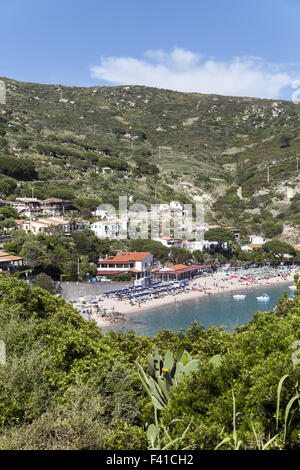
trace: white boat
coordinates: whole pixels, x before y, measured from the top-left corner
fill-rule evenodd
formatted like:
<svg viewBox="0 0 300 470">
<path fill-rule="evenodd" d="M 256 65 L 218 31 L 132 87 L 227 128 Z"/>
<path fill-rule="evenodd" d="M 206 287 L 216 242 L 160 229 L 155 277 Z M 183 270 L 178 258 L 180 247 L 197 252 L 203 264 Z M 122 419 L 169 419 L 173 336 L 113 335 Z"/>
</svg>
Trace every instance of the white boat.
<svg viewBox="0 0 300 470">
<path fill-rule="evenodd" d="M 270 301 L 270 296 L 267 294 L 262 294 L 262 296 L 256 297 L 257 301 L 267 302 Z"/>
<path fill-rule="evenodd" d="M 233 295 L 233 299 L 236 300 L 241 300 L 245 299 L 246 295 L 236 294 L 237 295 Z"/>
<path fill-rule="evenodd" d="M 292 285 L 287 287 L 289 287 L 289 289 L 294 290 L 298 289 L 297 288 L 297 286 Z"/>
</svg>

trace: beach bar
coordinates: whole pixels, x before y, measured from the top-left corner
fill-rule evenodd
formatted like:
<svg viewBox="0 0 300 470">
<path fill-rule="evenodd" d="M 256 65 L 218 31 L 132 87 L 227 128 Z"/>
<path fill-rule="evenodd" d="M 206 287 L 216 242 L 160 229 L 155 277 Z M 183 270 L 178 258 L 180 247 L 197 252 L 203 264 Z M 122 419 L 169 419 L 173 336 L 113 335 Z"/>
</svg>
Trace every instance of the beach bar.
<svg viewBox="0 0 300 470">
<path fill-rule="evenodd" d="M 210 270 L 210 266 L 202 265 L 198 265 L 188 266 L 181 264 L 173 265 L 165 267 L 159 270 L 154 273 L 155 277 L 163 281 L 174 281 L 189 280 L 194 278 Z"/>
</svg>

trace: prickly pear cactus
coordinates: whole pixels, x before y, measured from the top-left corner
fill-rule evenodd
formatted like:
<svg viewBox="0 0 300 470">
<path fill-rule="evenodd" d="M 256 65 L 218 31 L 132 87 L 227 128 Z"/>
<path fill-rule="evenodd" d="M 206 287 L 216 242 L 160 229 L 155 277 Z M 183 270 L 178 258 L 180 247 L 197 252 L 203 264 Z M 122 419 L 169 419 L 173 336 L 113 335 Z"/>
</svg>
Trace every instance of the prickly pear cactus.
<svg viewBox="0 0 300 470">
<path fill-rule="evenodd" d="M 147 360 L 150 377 L 147 376 L 142 367 L 137 361 L 135 363 L 137 367 L 140 378 L 143 385 L 150 397 L 155 408 L 158 409 L 162 409 L 168 404 L 170 391 L 173 386 L 178 384 L 183 378 L 192 372 L 197 370 L 199 366 L 199 359 L 193 359 L 191 356 L 182 346 L 178 348 L 175 359 L 171 351 L 167 350 L 163 359 L 160 355 L 157 346 L 153 345 L 152 354 L 148 353 Z M 220 366 L 221 357 L 218 355 L 210 359 L 210 362 L 215 366 Z"/>
</svg>

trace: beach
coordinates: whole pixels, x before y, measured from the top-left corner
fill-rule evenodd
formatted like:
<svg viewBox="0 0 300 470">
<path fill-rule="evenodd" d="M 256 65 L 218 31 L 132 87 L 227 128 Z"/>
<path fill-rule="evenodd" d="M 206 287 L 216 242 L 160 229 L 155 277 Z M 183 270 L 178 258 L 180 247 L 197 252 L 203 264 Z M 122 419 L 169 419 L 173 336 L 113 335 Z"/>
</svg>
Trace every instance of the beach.
<svg viewBox="0 0 300 470">
<path fill-rule="evenodd" d="M 98 327 L 105 327 L 122 319 L 126 321 L 126 315 L 156 308 L 161 306 L 182 303 L 208 296 L 225 293 L 239 293 L 248 289 L 252 289 L 265 286 L 273 286 L 277 284 L 289 282 L 293 283 L 296 270 L 283 270 L 274 275 L 270 275 L 260 279 L 251 279 L 242 274 L 233 273 L 229 275 L 222 272 L 202 276 L 187 283 L 184 289 L 176 294 L 168 293 L 158 298 L 151 298 L 146 301 L 137 301 L 134 303 L 131 301 L 116 295 L 102 296 L 99 300 L 97 309 L 92 309 L 89 315 L 89 320 L 95 320 Z M 104 315 L 98 312 L 103 311 L 108 312 Z"/>
</svg>

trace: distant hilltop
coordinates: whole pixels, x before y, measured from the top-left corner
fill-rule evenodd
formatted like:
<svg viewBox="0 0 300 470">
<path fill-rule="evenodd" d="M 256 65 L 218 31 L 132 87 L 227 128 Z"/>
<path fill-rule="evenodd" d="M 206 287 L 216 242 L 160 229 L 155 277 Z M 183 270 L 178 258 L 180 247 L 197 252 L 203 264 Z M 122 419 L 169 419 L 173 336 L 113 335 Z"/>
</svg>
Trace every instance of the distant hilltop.
<svg viewBox="0 0 300 470">
<path fill-rule="evenodd" d="M 206 216 L 209 223 L 233 224 L 249 234 L 255 230 L 269 238 L 271 230 L 277 237 L 288 232 L 291 239 L 299 237 L 299 205 L 300 105 L 289 101 L 234 97 L 179 92 L 141 86 L 93 87 L 70 87 L 20 82 L 5 78 L 0 79 L 5 83 L 6 95 L 5 104 L 0 103 L 0 196 L 4 199 L 11 196 L 28 197 L 32 190 L 37 198 L 46 199 L 54 196 L 66 200 L 85 198 L 102 202 L 116 203 L 120 194 L 126 194 L 135 202 L 162 204 L 171 200 L 178 200 L 182 204 L 200 201 L 206 204 Z"/>
</svg>

